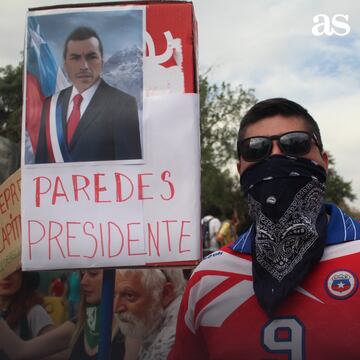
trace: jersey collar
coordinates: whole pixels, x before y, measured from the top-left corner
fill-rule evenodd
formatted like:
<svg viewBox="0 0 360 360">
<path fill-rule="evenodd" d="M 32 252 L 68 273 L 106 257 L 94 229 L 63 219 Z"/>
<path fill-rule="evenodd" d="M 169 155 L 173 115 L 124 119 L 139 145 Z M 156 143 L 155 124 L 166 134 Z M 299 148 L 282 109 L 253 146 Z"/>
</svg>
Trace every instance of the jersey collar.
<svg viewBox="0 0 360 360">
<path fill-rule="evenodd" d="M 338 243 L 360 239 L 360 223 L 346 214 L 334 204 L 325 204 L 326 211 L 330 218 L 327 229 L 327 234 L 326 245 L 338 244 Z M 227 247 L 231 249 L 242 253 L 251 254 L 251 244 L 255 235 L 255 228 L 253 223 L 248 230 L 241 234 L 239 236 L 237 240 Z"/>
</svg>

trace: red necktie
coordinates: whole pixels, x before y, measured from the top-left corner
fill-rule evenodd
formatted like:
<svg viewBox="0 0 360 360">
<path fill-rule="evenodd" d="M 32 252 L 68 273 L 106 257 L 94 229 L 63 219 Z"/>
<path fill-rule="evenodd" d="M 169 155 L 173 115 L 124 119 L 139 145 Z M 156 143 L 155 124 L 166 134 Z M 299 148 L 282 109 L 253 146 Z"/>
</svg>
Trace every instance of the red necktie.
<svg viewBox="0 0 360 360">
<path fill-rule="evenodd" d="M 67 123 L 67 139 L 69 145 L 80 120 L 80 106 L 83 99 L 83 97 L 79 94 L 78 94 L 74 96 L 73 101 L 73 108 Z"/>
</svg>

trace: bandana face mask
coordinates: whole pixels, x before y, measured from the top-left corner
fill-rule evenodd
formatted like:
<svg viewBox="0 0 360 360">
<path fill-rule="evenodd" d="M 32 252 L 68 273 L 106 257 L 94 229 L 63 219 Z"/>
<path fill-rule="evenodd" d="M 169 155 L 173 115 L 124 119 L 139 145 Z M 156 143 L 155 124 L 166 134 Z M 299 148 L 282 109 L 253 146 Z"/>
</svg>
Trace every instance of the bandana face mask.
<svg viewBox="0 0 360 360">
<path fill-rule="evenodd" d="M 311 269 L 320 259 L 323 253 L 325 244 L 327 219 L 323 205 L 324 185 L 326 178 L 326 172 L 321 166 L 308 159 L 297 159 L 279 155 L 275 155 L 247 169 L 241 176 L 241 185 L 247 197 L 250 215 L 255 223 L 255 237 L 252 247 L 254 290 L 259 303 L 269 316 L 273 315 L 278 306 L 297 285 L 301 282 Z"/>
</svg>

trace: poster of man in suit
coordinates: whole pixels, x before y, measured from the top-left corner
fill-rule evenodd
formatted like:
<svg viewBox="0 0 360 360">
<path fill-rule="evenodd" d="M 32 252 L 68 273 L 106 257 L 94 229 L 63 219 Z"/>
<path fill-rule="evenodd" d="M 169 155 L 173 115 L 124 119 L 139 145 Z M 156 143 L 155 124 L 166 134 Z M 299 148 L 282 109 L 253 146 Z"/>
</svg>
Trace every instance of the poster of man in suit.
<svg viewBox="0 0 360 360">
<path fill-rule="evenodd" d="M 78 162 L 124 160 L 142 160 L 141 127 L 143 75 L 142 68 L 143 36 L 143 15 L 141 10 L 128 9 L 110 11 L 73 12 L 56 14 L 52 13 L 28 17 L 27 42 L 27 64 L 25 154 L 25 164 L 42 164 L 58 162 Z"/>
<path fill-rule="evenodd" d="M 158 266 L 162 264 L 193 265 L 200 257 L 200 247 L 198 242 L 200 205 L 200 147 L 199 96 L 197 92 L 197 34 L 193 5 L 187 2 L 139 2 L 61 5 L 30 9 L 26 17 L 25 71 L 22 137 L 21 188 L 21 260 L 23 270 L 70 269 L 116 267 Z"/>
</svg>

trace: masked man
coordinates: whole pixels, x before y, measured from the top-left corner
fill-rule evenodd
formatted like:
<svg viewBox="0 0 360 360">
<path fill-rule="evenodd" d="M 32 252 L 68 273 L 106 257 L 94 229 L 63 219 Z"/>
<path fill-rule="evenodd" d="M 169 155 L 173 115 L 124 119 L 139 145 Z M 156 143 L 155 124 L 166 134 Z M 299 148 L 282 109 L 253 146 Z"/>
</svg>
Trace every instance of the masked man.
<svg viewBox="0 0 360 360">
<path fill-rule="evenodd" d="M 302 106 L 286 99 L 277 98 L 259 102 L 249 110 L 241 122 L 238 138 L 239 171 L 241 186 L 246 196 L 253 223 L 250 228 L 231 244 L 208 256 L 193 273 L 183 298 L 179 313 L 176 342 L 169 359 L 299 359 L 360 359 L 360 349 L 355 340 L 360 334 L 360 294 L 357 290 L 360 273 L 360 240 L 360 224 L 345 214 L 337 206 L 324 204 L 324 192 L 329 158 L 324 151 L 318 125 L 308 112 Z"/>
</svg>

